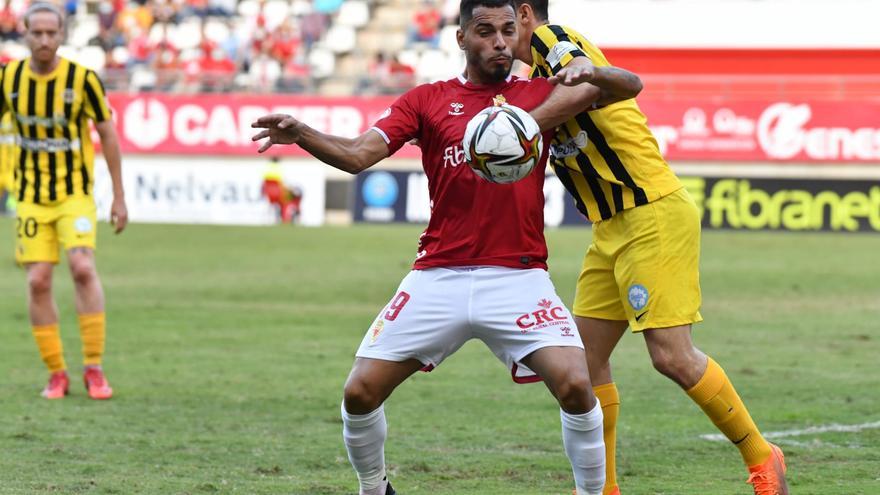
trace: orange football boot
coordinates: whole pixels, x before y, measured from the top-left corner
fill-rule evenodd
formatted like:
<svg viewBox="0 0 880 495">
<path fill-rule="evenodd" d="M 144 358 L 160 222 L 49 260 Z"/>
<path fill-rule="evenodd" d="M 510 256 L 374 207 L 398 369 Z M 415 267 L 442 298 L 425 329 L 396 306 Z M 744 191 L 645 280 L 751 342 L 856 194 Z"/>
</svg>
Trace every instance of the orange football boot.
<svg viewBox="0 0 880 495">
<path fill-rule="evenodd" d="M 747 483 L 753 485 L 755 495 L 789 495 L 788 489 L 785 477 L 786 467 L 782 450 L 777 446 L 771 443 L 771 455 L 765 462 L 759 465 L 748 467 L 750 474 Z"/>
<path fill-rule="evenodd" d="M 51 374 L 48 383 L 41 393 L 41 396 L 47 399 L 61 399 L 69 393 L 69 379 L 66 371 L 62 370 L 63 371 L 58 371 Z"/>
<path fill-rule="evenodd" d="M 106 379 L 102 370 L 99 366 L 87 366 L 84 371 L 84 382 L 90 398 L 100 400 L 111 399 L 113 392 Z"/>
</svg>

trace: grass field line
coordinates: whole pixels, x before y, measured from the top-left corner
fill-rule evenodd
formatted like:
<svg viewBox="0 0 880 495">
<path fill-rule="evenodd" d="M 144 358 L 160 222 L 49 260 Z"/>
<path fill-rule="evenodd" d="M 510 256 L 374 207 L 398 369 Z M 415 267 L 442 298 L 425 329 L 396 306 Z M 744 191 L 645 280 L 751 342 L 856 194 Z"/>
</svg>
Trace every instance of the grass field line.
<svg viewBox="0 0 880 495">
<path fill-rule="evenodd" d="M 762 432 L 762 435 L 767 439 L 771 439 L 802 436 L 807 435 L 831 432 L 842 433 L 855 433 L 870 429 L 880 429 L 880 421 L 849 425 L 843 425 L 835 423 L 827 425 L 813 426 L 802 429 Z M 721 434 L 703 434 L 700 438 L 711 441 L 727 441 L 727 438 Z"/>
</svg>

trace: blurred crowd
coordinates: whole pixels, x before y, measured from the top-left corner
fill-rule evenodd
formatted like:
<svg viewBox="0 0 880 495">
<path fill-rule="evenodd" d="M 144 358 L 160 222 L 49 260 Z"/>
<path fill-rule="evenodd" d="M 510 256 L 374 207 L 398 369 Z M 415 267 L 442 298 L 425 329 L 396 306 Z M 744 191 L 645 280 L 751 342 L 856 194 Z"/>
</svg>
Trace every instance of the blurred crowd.
<svg viewBox="0 0 880 495">
<path fill-rule="evenodd" d="M 307 92 L 314 89 L 312 49 L 327 33 L 344 0 L 63 0 L 60 4 L 67 14 L 66 41 L 60 52 L 99 71 L 108 89 L 144 91 L 197 92 Z M 403 92 L 417 83 L 415 67 L 400 60 L 396 53 L 381 52 L 370 56 L 367 73 L 356 75 L 358 82 L 353 91 L 359 94 L 391 94 Z M 408 46 L 437 48 L 443 26 L 457 23 L 459 0 L 419 0 L 412 12 L 407 34 Z M 21 16 L 27 7 L 27 0 L 6 0 L 0 12 L 0 61 L 28 56 L 22 36 Z"/>
<path fill-rule="evenodd" d="M 298 3 L 299 11 L 278 17 L 267 11 L 267 0 L 245 0 L 250 15 L 242 15 L 240 2 L 234 0 L 106 0 L 84 4 L 69 0 L 63 5 L 68 16 L 65 50 L 76 52 L 87 65 L 98 66 L 108 87 L 121 89 L 133 84 L 139 90 L 198 92 L 227 91 L 244 88 L 256 91 L 268 91 L 306 88 L 309 74 L 307 59 L 310 47 L 325 34 L 332 14 L 341 5 L 341 0 L 309 0 Z M 0 13 L 0 35 L 4 44 L 1 56 L 6 59 L 26 55 L 26 50 L 15 44 L 22 44 L 20 18 L 26 7 L 26 3 L 7 2 Z M 98 22 L 78 22 L 83 14 Z"/>
</svg>

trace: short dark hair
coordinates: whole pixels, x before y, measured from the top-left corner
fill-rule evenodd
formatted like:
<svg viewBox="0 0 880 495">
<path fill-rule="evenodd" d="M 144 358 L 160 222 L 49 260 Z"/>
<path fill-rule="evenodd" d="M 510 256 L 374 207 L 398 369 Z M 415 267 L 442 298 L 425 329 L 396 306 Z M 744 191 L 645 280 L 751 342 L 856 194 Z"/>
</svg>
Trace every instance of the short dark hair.
<svg viewBox="0 0 880 495">
<path fill-rule="evenodd" d="M 473 10 L 477 7 L 498 8 L 506 6 L 511 6 L 515 11 L 515 6 L 513 0 L 461 0 L 460 7 L 460 26 L 463 30 L 473 17 Z"/>
<path fill-rule="evenodd" d="M 44 12 L 49 12 L 55 14 L 59 20 L 59 27 L 64 29 L 64 15 L 60 9 L 56 5 L 46 2 L 42 2 L 38 1 L 31 4 L 26 10 L 23 16 L 23 21 L 25 28 L 29 28 L 29 21 L 31 16 L 37 13 Z"/>
<path fill-rule="evenodd" d="M 517 8 L 522 5 L 526 4 L 530 5 L 532 9 L 535 14 L 536 18 L 541 21 L 549 21 L 548 0 L 515 0 L 515 4 Z"/>
</svg>

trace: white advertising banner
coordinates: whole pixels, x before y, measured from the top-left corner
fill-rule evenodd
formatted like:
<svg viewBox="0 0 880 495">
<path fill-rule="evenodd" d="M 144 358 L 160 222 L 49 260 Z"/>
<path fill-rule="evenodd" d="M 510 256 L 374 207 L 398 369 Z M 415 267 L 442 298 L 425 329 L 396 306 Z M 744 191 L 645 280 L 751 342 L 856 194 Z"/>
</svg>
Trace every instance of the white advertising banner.
<svg viewBox="0 0 880 495">
<path fill-rule="evenodd" d="M 239 225 L 268 225 L 280 222 L 278 210 L 264 197 L 262 189 L 264 177 L 270 169 L 267 160 L 219 160 L 215 158 L 129 156 L 124 159 L 123 177 L 130 222 Z M 302 192 L 301 208 L 298 223 L 307 226 L 318 226 L 324 223 L 325 201 L 325 167 L 318 164 L 283 164 L 279 167 L 282 183 L 290 189 L 295 188 Z M 108 219 L 112 198 L 111 181 L 104 161 L 97 157 L 95 169 L 95 194 L 100 219 Z"/>
</svg>

